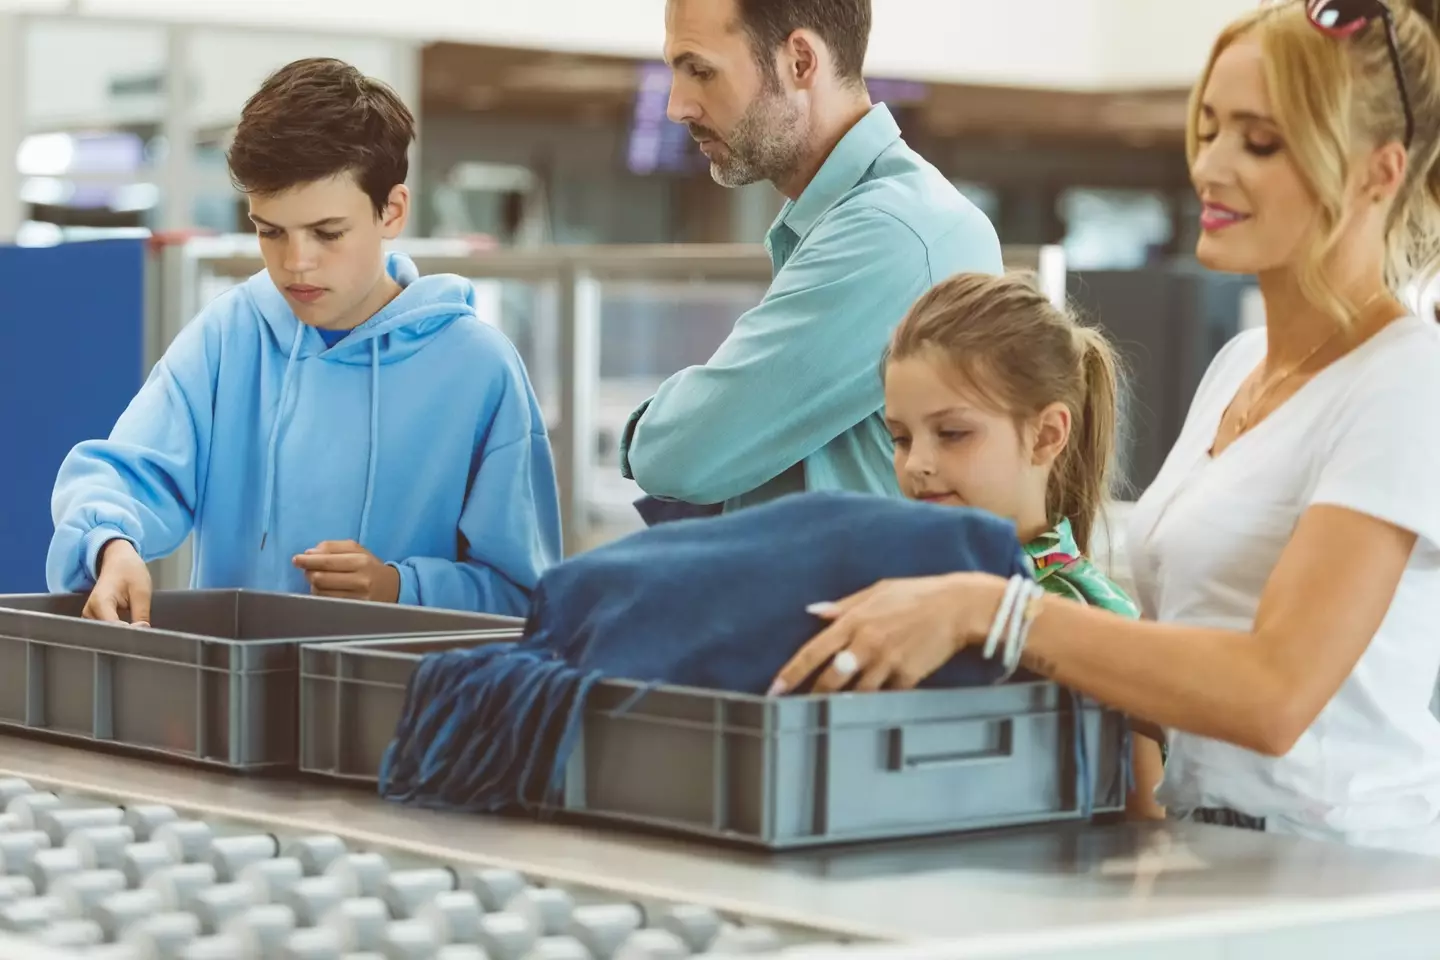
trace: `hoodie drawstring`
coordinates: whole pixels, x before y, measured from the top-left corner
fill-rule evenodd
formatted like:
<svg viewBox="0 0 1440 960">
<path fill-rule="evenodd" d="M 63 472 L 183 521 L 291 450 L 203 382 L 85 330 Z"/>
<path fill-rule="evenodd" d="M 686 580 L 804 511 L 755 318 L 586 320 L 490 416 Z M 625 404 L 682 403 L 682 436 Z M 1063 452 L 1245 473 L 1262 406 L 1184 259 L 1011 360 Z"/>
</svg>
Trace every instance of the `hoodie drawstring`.
<svg viewBox="0 0 1440 960">
<path fill-rule="evenodd" d="M 368 531 L 378 462 L 380 369 L 379 360 L 378 337 L 371 339 L 371 398 L 369 433 L 369 454 L 366 486 L 361 516 L 358 542 L 364 547 Z"/>
<path fill-rule="evenodd" d="M 264 551 L 272 520 L 277 468 L 277 448 L 281 423 L 284 415 L 290 389 L 291 379 L 305 330 L 303 326 L 298 323 L 282 380 L 282 387 L 267 447 L 266 459 L 267 463 L 265 488 L 262 506 L 263 527 L 260 549 Z"/>
<path fill-rule="evenodd" d="M 267 461 L 262 509 L 263 525 L 260 549 L 265 549 L 273 519 L 276 476 L 278 470 L 277 451 L 281 425 L 289 395 L 296 362 L 306 329 L 304 325 L 298 325 L 283 377 L 280 399 L 270 433 L 266 456 Z M 365 492 L 357 541 L 363 546 L 368 535 L 379 456 L 380 360 L 378 337 L 370 340 L 370 366 L 371 378 L 369 424 L 369 451 Z"/>
</svg>

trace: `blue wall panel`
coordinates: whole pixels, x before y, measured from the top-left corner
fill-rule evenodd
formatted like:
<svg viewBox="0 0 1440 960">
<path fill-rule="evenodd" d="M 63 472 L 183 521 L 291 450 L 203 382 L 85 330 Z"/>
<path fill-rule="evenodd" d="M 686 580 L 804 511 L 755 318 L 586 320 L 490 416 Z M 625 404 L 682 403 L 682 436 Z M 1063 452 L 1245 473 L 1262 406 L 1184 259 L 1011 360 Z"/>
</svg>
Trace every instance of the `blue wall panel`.
<svg viewBox="0 0 1440 960">
<path fill-rule="evenodd" d="M 51 535 L 50 495 L 59 465 L 72 446 L 82 440 L 107 436 L 117 418 L 140 387 L 144 373 L 145 277 L 146 246 L 144 240 L 108 240 L 38 248 L 0 247 L 0 593 L 44 591 L 44 559 Z"/>
</svg>

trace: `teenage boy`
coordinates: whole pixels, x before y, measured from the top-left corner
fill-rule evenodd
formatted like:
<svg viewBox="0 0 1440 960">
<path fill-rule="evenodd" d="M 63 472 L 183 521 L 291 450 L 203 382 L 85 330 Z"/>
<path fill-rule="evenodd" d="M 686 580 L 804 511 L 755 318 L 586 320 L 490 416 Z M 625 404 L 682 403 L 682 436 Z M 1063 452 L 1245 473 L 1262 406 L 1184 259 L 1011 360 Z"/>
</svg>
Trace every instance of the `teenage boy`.
<svg viewBox="0 0 1440 960">
<path fill-rule="evenodd" d="M 193 529 L 195 588 L 246 588 L 509 614 L 523 614 L 539 574 L 561 555 L 558 498 L 550 445 L 532 386 L 512 343 L 475 315 L 472 284 L 456 275 L 419 276 L 412 261 L 383 247 L 401 233 L 410 211 L 407 150 L 414 137 L 414 117 L 390 89 L 336 59 L 306 59 L 273 74 L 245 106 L 228 157 L 232 178 L 247 197 L 266 269 L 212 302 L 177 337 L 106 439 L 79 444 L 62 464 L 51 504 L 56 529 L 46 565 L 52 591 L 90 590 L 87 617 L 148 623 L 152 585 L 145 562 L 173 553 Z"/>
</svg>

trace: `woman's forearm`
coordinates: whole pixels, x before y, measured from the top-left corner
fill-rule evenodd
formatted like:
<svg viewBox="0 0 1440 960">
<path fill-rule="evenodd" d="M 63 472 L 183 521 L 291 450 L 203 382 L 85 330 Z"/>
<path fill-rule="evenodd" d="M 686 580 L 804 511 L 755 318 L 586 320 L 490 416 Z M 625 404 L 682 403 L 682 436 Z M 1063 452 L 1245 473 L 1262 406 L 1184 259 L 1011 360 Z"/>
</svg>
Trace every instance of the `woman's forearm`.
<svg viewBox="0 0 1440 960">
<path fill-rule="evenodd" d="M 1283 675 L 1266 661 L 1263 644 L 1251 634 L 1189 626 L 1136 621 L 1050 597 L 1031 628 L 1023 662 L 1029 670 L 1084 693 L 1143 720 L 1234 743 L 1265 754 L 1284 754 L 1303 730 L 1306 722 L 1294 720 Z"/>
<path fill-rule="evenodd" d="M 1144 721 L 1227 742 L 1267 755 L 1284 755 L 1343 686 L 1383 622 L 1417 539 L 1414 534 L 1342 508 L 1314 507 L 1306 512 L 1268 580 L 1249 631 L 1231 631 L 1172 623 L 1137 621 L 1055 596 L 1046 597 L 1028 635 L 1024 666 Z M 797 690 L 813 676 L 812 692 L 912 688 L 954 656 L 958 647 L 985 643 L 1007 588 L 1005 579 L 972 571 L 882 582 L 813 613 L 830 622 L 780 670 L 772 694 Z M 841 671 L 833 660 L 841 650 L 848 650 L 859 665 L 858 673 Z"/>
<path fill-rule="evenodd" d="M 1340 507 L 1316 506 L 1304 512 L 1290 541 L 1268 578 L 1250 632 L 1230 631 L 1172 623 L 1139 622 L 1061 601 L 1046 601 L 1030 633 L 1027 667 L 1145 720 L 1274 755 L 1286 754 L 1349 677 L 1383 622 L 1416 542 L 1415 533 Z M 999 602 L 997 593 L 988 609 L 993 611 Z"/>
</svg>

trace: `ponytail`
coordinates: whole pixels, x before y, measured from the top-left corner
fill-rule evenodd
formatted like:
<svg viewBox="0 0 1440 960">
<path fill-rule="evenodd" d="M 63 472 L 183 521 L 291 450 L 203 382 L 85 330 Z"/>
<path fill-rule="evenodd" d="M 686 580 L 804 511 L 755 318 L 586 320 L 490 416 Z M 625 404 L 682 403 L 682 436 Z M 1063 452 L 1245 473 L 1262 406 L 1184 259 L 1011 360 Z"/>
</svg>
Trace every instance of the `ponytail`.
<svg viewBox="0 0 1440 960">
<path fill-rule="evenodd" d="M 1083 401 L 1073 417 L 1069 441 L 1053 468 L 1047 493 L 1047 509 L 1052 517 L 1069 519 L 1077 544 L 1082 552 L 1089 552 L 1095 522 L 1110 495 L 1118 429 L 1120 390 L 1120 365 L 1114 349 L 1104 335 L 1094 328 L 1076 324 L 1073 335 L 1083 378 Z"/>
</svg>

